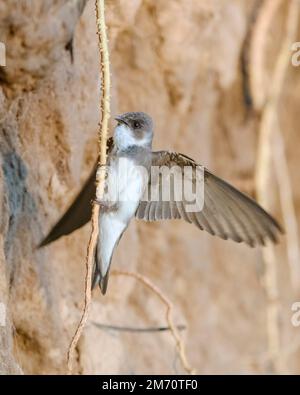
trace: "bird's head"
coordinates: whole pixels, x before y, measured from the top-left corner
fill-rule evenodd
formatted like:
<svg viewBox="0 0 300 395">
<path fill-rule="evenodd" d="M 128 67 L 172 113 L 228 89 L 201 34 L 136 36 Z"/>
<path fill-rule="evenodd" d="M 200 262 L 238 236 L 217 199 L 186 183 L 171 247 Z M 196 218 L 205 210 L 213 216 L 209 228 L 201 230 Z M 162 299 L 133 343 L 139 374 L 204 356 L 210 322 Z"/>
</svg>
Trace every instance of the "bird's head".
<svg viewBox="0 0 300 395">
<path fill-rule="evenodd" d="M 153 136 L 153 122 L 150 116 L 143 112 L 129 112 L 116 116 L 115 119 L 118 122 L 115 131 L 114 136 L 116 144 L 119 149 L 125 149 L 131 146 L 151 147 Z"/>
</svg>

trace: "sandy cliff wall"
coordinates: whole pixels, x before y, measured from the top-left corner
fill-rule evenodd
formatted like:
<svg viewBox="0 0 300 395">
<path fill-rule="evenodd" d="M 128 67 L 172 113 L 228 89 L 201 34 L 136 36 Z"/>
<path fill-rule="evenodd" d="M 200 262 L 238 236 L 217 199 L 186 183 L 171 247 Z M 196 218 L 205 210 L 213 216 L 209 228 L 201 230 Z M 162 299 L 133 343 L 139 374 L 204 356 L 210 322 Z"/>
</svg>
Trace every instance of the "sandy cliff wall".
<svg viewBox="0 0 300 395">
<path fill-rule="evenodd" d="M 0 0 L 0 40 L 7 46 L 7 66 L 0 68 L 0 302 L 6 306 L 7 314 L 6 326 L 0 328 L 0 373 L 62 373 L 66 371 L 66 351 L 80 314 L 83 299 L 84 265 L 89 226 L 39 251 L 35 247 L 68 205 L 82 184 L 95 160 L 100 82 L 93 1 L 89 1 L 81 17 L 77 2 L 57 0 Z M 259 117 L 245 103 L 243 89 L 245 76 L 242 72 L 241 60 L 253 10 L 257 2 L 242 0 L 111 0 L 106 2 L 112 66 L 112 108 L 114 114 L 126 111 L 146 111 L 154 117 L 156 126 L 155 148 L 167 148 L 184 152 L 251 194 L 255 193 L 253 181 L 257 148 Z M 200 373 L 253 372 L 269 372 L 272 367 L 267 354 L 266 297 L 263 285 L 263 265 L 261 251 L 213 238 L 184 223 L 177 222 L 148 224 L 134 222 L 122 240 L 114 260 L 114 266 L 143 273 L 162 289 L 174 304 L 177 323 L 188 325 L 184 335 L 189 359 Z M 169 373 L 182 372 L 173 341 L 168 333 L 133 334 L 98 329 L 93 322 L 141 327 L 165 324 L 164 309 L 154 296 L 130 279 L 112 277 L 105 298 L 96 292 L 89 324 L 79 345 L 76 370 L 80 373 Z M 280 114 L 284 131 L 295 204 L 300 214 L 299 157 L 299 110 L 300 70 L 290 66 Z M 291 304 L 299 298 L 291 289 L 284 242 L 276 248 L 280 303 L 280 333 L 286 371 L 299 373 L 299 349 L 293 346 L 299 336 L 299 330 L 291 325 Z M 269 69 L 273 66 L 285 13 L 283 7 L 271 27 Z M 281 218 L 278 202 L 278 187 L 274 185 L 273 213 Z M 66 46 L 75 32 L 73 64 Z"/>
</svg>

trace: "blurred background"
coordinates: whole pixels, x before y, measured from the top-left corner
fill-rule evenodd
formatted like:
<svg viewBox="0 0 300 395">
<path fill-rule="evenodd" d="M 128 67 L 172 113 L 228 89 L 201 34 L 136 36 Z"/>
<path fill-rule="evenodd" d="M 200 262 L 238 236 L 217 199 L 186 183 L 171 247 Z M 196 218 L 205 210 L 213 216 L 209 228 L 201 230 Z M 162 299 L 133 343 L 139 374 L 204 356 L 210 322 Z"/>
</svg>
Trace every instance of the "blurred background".
<svg viewBox="0 0 300 395">
<path fill-rule="evenodd" d="M 300 271 L 298 230 L 300 210 L 299 156 L 300 136 L 300 57 L 296 52 L 300 48 L 299 1 L 293 0 L 106 0 L 106 7 L 112 77 L 112 115 L 128 111 L 145 111 L 154 117 L 156 130 L 154 148 L 175 150 L 187 154 L 256 199 L 281 222 L 286 232 L 279 245 L 256 249 L 215 238 L 184 222 L 145 223 L 133 221 L 121 242 L 113 262 L 114 268 L 136 271 L 146 276 L 157 285 L 174 305 L 174 323 L 187 326 L 182 333 L 190 363 L 200 373 L 300 373 Z M 6 67 L 0 67 L 0 146 L 1 156 L 0 179 L 0 302 L 7 319 L 0 329 L 0 373 L 65 373 L 67 348 L 80 316 L 84 296 L 85 256 L 90 229 L 89 225 L 41 250 L 35 248 L 68 206 L 87 177 L 96 159 L 100 86 L 94 0 L 0 0 L 0 41 L 6 45 Z M 167 374 L 183 373 L 171 333 L 129 333 L 101 328 L 95 324 L 141 327 L 165 326 L 165 309 L 156 296 L 132 279 L 118 276 L 110 279 L 108 294 L 104 297 L 96 290 L 88 324 L 77 348 L 76 372 L 80 373 Z"/>
</svg>

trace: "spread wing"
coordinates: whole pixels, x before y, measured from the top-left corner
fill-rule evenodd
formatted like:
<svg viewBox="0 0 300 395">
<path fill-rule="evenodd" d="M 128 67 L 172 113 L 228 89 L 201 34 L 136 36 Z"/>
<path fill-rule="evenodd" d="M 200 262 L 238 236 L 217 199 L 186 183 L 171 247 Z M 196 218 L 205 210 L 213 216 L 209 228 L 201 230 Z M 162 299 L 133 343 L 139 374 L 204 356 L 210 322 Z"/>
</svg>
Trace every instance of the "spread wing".
<svg viewBox="0 0 300 395">
<path fill-rule="evenodd" d="M 194 224 L 199 228 L 224 239 L 229 239 L 239 242 L 244 242 L 252 247 L 256 245 L 264 245 L 267 239 L 277 243 L 278 236 L 282 231 L 280 225 L 260 206 L 252 199 L 239 191 L 229 184 L 211 173 L 205 168 L 203 174 L 204 189 L 203 190 L 204 204 L 202 209 L 195 207 L 194 211 L 187 210 L 187 202 L 183 199 L 179 201 L 174 199 L 174 187 L 171 182 L 171 197 L 170 201 L 163 201 L 161 191 L 159 194 L 159 199 L 151 200 L 150 189 L 153 188 L 153 184 L 158 183 L 160 192 L 166 176 L 162 175 L 155 178 L 150 178 L 148 188 L 149 198 L 145 201 L 141 201 L 136 212 L 136 218 L 151 221 L 170 219 L 183 219 L 188 222 Z M 197 179 L 196 169 L 198 165 L 195 161 L 181 154 L 165 151 L 153 152 L 152 166 L 166 166 L 170 168 L 175 167 L 183 172 L 185 166 L 191 167 L 192 171 L 192 175 L 188 181 L 194 185 Z"/>
<path fill-rule="evenodd" d="M 56 240 L 62 236 L 67 235 L 86 224 L 90 220 L 92 212 L 92 208 L 91 201 L 95 198 L 96 190 L 95 185 L 97 165 L 95 165 L 87 181 L 84 185 L 80 192 L 66 212 L 39 245 L 41 247 L 46 245 Z M 107 153 L 109 154 L 113 148 L 113 139 L 112 137 L 107 140 Z"/>
</svg>

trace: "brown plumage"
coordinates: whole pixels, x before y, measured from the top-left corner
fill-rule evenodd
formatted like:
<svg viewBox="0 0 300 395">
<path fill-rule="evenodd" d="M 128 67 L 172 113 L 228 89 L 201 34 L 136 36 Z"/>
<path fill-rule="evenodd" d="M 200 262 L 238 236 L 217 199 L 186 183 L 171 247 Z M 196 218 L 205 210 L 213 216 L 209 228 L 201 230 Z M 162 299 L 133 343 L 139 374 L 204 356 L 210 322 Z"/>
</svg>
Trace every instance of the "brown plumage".
<svg viewBox="0 0 300 395">
<path fill-rule="evenodd" d="M 197 226 L 199 229 L 204 230 L 223 239 L 230 239 L 237 242 L 244 242 L 253 247 L 257 245 L 264 245 L 267 239 L 277 243 L 279 234 L 283 231 L 280 225 L 260 206 L 255 201 L 232 186 L 223 180 L 214 175 L 206 169 L 204 169 L 204 206 L 201 211 L 187 212 L 185 202 L 172 200 L 168 202 L 162 200 L 154 202 L 149 201 L 143 202 L 139 205 L 136 215 L 137 218 L 148 221 L 154 221 L 168 219 L 182 219 Z M 165 151 L 161 151 L 152 153 L 152 166 L 169 166 L 167 167 L 179 166 L 183 170 L 184 166 L 190 166 L 195 169 L 197 164 L 194 160 L 182 154 Z M 195 182 L 195 174 L 192 181 Z M 160 184 L 163 178 L 160 178 Z"/>
<path fill-rule="evenodd" d="M 153 221 L 173 219 L 182 219 L 197 226 L 200 230 L 204 230 L 223 239 L 230 239 L 239 243 L 244 242 L 252 247 L 265 244 L 267 239 L 277 243 L 279 234 L 284 232 L 277 221 L 252 199 L 236 189 L 231 185 L 205 169 L 204 174 L 204 208 L 199 212 L 186 213 L 184 202 L 177 202 L 173 200 L 169 202 L 163 201 L 154 202 L 148 201 L 141 201 L 136 213 L 136 218 L 147 221 Z M 40 246 L 46 245 L 63 236 L 71 233 L 89 221 L 91 216 L 91 202 L 95 197 L 95 179 L 96 169 L 94 168 L 88 180 L 70 207 L 46 238 L 41 242 Z M 192 159 L 182 154 L 165 151 L 161 151 L 152 153 L 152 166 L 178 166 L 182 168 L 186 166 L 196 167 L 197 163 Z M 113 146 L 113 137 L 108 140 L 108 154 Z"/>
</svg>

